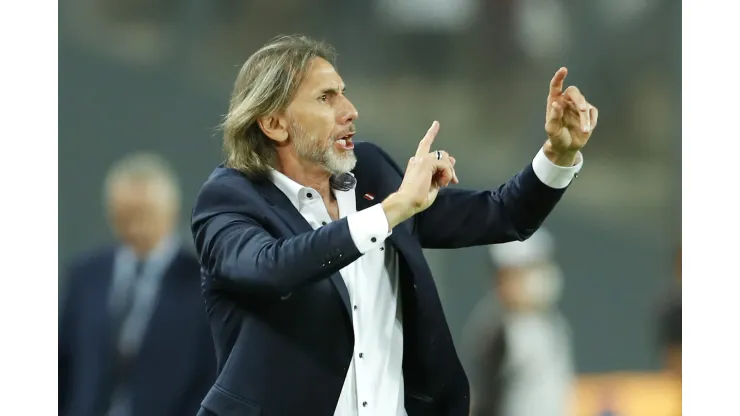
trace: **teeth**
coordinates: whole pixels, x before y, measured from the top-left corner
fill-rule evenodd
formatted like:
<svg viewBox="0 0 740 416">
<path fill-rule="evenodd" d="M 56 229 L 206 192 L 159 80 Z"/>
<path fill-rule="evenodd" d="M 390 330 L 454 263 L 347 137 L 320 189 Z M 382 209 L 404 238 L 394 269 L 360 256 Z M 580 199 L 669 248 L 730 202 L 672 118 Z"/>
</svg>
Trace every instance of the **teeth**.
<svg viewBox="0 0 740 416">
<path fill-rule="evenodd" d="M 347 142 L 345 139 L 340 139 L 336 141 L 338 142 L 338 143 L 343 146 L 346 146 Z"/>
</svg>

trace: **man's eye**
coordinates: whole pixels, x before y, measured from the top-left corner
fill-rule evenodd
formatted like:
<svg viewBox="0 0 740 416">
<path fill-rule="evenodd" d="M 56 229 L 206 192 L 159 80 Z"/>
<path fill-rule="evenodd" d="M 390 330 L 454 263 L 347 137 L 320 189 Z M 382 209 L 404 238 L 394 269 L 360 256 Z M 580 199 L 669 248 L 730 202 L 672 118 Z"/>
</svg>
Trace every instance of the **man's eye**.
<svg viewBox="0 0 740 416">
<path fill-rule="evenodd" d="M 321 102 L 326 102 L 328 99 L 328 95 L 325 94 L 321 96 L 317 99 Z"/>
</svg>

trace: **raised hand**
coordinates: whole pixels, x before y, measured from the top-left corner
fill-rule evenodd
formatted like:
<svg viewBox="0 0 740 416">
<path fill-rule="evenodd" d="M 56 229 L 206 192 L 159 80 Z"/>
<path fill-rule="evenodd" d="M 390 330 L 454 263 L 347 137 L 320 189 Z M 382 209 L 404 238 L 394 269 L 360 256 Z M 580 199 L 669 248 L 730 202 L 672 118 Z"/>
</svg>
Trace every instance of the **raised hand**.
<svg viewBox="0 0 740 416">
<path fill-rule="evenodd" d="M 576 86 L 570 86 L 563 92 L 563 85 L 568 71 L 564 66 L 556 72 L 550 83 L 550 88 L 547 100 L 545 128 L 551 150 L 561 155 L 576 154 L 588 141 L 597 124 L 598 118 L 598 109 L 588 102 Z"/>
<path fill-rule="evenodd" d="M 383 202 L 391 228 L 407 218 L 428 208 L 435 200 L 441 187 L 447 186 L 451 183 L 459 183 L 454 169 L 455 159 L 443 150 L 431 151 L 431 147 L 439 131 L 439 124 L 436 120 L 419 143 L 416 153 L 409 161 L 403 180 L 397 192 Z"/>
</svg>

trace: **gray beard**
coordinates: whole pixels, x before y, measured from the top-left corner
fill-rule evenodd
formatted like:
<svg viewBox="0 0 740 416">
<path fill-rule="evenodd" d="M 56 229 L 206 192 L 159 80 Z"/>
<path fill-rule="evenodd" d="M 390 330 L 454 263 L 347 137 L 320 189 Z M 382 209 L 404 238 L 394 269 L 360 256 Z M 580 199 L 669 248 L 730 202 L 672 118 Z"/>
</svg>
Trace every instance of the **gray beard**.
<svg viewBox="0 0 740 416">
<path fill-rule="evenodd" d="M 315 163 L 321 166 L 331 174 L 338 175 L 350 172 L 356 166 L 356 157 L 353 151 L 344 152 L 343 155 L 334 150 L 333 143 L 327 146 L 320 147 L 318 138 L 309 136 L 299 125 L 293 123 L 290 129 L 297 155 L 301 159 Z"/>
</svg>

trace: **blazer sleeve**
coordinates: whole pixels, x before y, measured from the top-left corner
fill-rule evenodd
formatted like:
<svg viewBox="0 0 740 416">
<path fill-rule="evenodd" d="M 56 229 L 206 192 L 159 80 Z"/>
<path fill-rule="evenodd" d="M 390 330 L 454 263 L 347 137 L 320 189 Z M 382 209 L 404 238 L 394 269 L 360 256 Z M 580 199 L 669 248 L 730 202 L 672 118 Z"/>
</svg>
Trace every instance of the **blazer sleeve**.
<svg viewBox="0 0 740 416">
<path fill-rule="evenodd" d="M 288 238 L 275 238 L 265 228 L 266 219 L 250 201 L 248 192 L 237 191 L 227 184 L 214 181 L 206 183 L 197 198 L 193 211 L 191 228 L 202 271 L 217 281 L 229 284 L 250 295 L 263 296 L 283 296 L 293 292 L 297 288 L 331 276 L 361 256 L 360 252 L 353 241 L 347 218 L 332 222 L 314 231 L 307 232 Z"/>
<path fill-rule="evenodd" d="M 434 249 L 448 249 L 491 244 L 527 239 L 538 229 L 559 201 L 567 188 L 555 189 L 546 185 L 539 179 L 530 163 L 508 181 L 494 189 L 482 191 L 474 191 L 455 188 L 445 188 L 441 190 L 432 205 L 426 210 L 417 215 L 417 234 L 423 248 Z M 403 172 L 387 153 L 378 148 L 380 152 L 399 174 L 403 176 Z"/>
<path fill-rule="evenodd" d="M 555 189 L 546 185 L 538 178 L 530 164 L 505 183 L 494 189 L 482 191 L 471 191 L 452 188 L 442 189 L 431 207 L 419 215 L 418 230 L 421 243 L 424 248 L 437 248 L 442 249 L 475 246 L 526 240 L 538 229 L 560 200 L 566 189 Z"/>
</svg>

